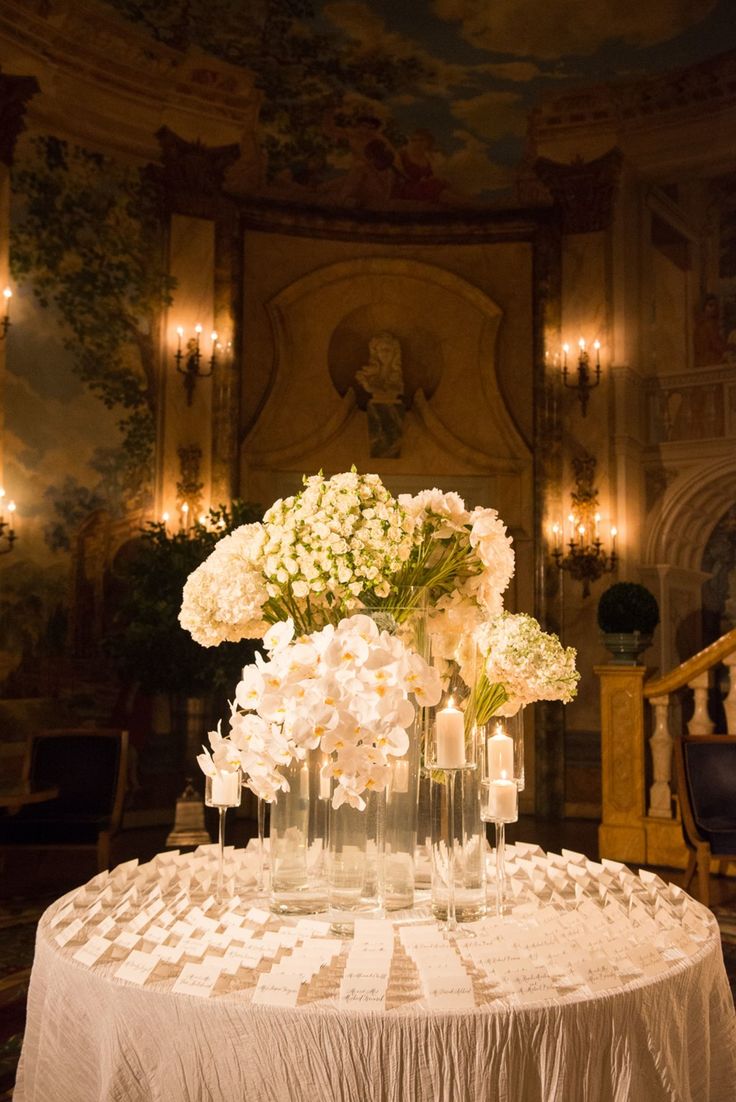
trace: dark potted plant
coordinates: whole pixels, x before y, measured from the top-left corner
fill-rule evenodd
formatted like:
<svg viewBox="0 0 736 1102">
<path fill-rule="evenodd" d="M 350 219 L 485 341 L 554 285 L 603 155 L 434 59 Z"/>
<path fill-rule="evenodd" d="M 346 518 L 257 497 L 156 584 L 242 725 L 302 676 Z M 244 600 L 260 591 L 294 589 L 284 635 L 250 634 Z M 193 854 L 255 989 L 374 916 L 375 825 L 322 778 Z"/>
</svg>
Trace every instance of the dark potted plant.
<svg viewBox="0 0 736 1102">
<path fill-rule="evenodd" d="M 112 584 L 118 594 L 112 626 L 104 645 L 121 680 L 122 688 L 129 697 L 168 698 L 171 712 L 178 717 L 173 725 L 183 737 L 185 764 L 188 769 L 209 725 L 222 713 L 228 713 L 227 701 L 244 665 L 254 659 L 255 642 L 226 643 L 210 648 L 200 646 L 178 622 L 184 584 L 190 573 L 208 556 L 218 539 L 238 526 L 261 518 L 260 508 L 236 500 L 231 507 L 212 509 L 205 524 L 194 524 L 189 531 L 169 532 L 163 523 L 146 524 L 136 540 L 127 545 L 116 561 Z"/>
<path fill-rule="evenodd" d="M 617 582 L 604 591 L 599 600 L 597 612 L 598 625 L 603 633 L 603 642 L 612 655 L 612 662 L 622 664 L 638 664 L 638 656 L 651 645 L 653 633 L 659 621 L 659 608 L 655 597 L 644 585 L 631 582 Z"/>
</svg>

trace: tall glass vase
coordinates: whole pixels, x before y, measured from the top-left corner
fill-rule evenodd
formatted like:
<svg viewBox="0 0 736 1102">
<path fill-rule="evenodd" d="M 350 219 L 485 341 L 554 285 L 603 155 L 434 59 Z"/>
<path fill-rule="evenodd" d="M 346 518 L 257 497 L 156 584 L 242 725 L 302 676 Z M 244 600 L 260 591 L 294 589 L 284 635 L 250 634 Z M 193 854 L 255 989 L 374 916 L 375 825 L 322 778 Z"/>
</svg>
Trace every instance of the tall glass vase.
<svg viewBox="0 0 736 1102">
<path fill-rule="evenodd" d="M 427 718 L 426 711 L 414 702 L 415 708 L 414 722 L 408 730 L 409 746 L 405 755 L 392 763 L 391 780 L 386 792 L 384 839 L 385 844 L 384 873 L 385 909 L 391 911 L 410 908 L 414 905 L 419 790 L 422 749 Z M 404 643 L 429 661 L 429 645 L 427 626 L 426 592 L 421 589 L 408 589 L 393 596 L 387 602 L 361 609 L 362 613 L 371 616 L 379 630 L 400 636 Z"/>
<path fill-rule="evenodd" d="M 270 851 L 271 869 L 270 902 L 271 910 L 279 914 L 310 914 L 323 911 L 327 904 L 327 890 L 325 876 L 325 827 L 324 802 L 320 800 L 321 767 L 324 759 L 319 751 L 310 751 L 304 761 L 295 760 L 283 772 L 289 783 L 289 792 L 280 791 L 270 810 Z"/>
<path fill-rule="evenodd" d="M 448 922 L 451 908 L 458 923 L 478 920 L 485 912 L 485 826 L 481 819 L 482 745 L 474 730 L 466 739 L 466 768 L 442 770 L 427 768 L 430 804 L 432 913 L 439 921 Z"/>
<path fill-rule="evenodd" d="M 384 865 L 386 809 L 386 791 L 363 793 L 366 805 L 362 811 L 346 803 L 336 809 L 329 803 L 327 867 L 328 907 L 330 920 L 335 931 L 341 933 L 351 933 L 356 917 L 378 917 L 383 913 L 385 904 Z"/>
</svg>

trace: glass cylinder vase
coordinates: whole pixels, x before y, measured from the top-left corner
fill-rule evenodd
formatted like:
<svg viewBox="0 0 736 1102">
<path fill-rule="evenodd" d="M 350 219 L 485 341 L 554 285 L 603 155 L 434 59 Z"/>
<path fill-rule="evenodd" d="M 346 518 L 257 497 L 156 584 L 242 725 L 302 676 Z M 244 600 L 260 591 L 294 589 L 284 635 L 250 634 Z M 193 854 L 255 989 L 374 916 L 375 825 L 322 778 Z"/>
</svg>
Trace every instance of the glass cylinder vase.
<svg viewBox="0 0 736 1102">
<path fill-rule="evenodd" d="M 325 875 L 325 825 L 324 800 L 320 800 L 321 770 L 324 756 L 318 751 L 310 751 L 304 760 L 295 760 L 282 771 L 289 784 L 289 791 L 280 791 L 270 810 L 270 850 L 271 870 L 270 905 L 272 912 L 280 914 L 313 914 L 324 910 L 328 902 Z"/>
<path fill-rule="evenodd" d="M 431 878 L 432 914 L 440 921 L 447 922 L 451 909 L 459 923 L 480 919 L 485 914 L 485 826 L 481 819 L 481 744 L 474 730 L 466 735 L 466 767 L 440 770 L 427 765 L 430 804 Z"/>
<path fill-rule="evenodd" d="M 335 809 L 330 802 L 328 816 L 327 881 L 329 919 L 334 930 L 339 933 L 350 933 L 357 917 L 381 917 L 385 907 L 384 863 L 385 841 L 386 793 L 373 791 L 362 794 L 367 806 L 361 810 L 346 803 Z"/>
<path fill-rule="evenodd" d="M 416 861 L 420 768 L 427 709 L 420 707 L 412 697 L 416 715 L 411 727 L 407 729 L 409 744 L 406 754 L 391 763 L 391 779 L 386 792 L 384 835 L 384 901 L 386 910 L 411 909 L 414 903 L 416 876 Z M 359 610 L 371 617 L 380 631 L 399 636 L 406 645 L 429 661 L 429 642 L 427 630 L 427 597 L 425 589 L 408 588 L 399 591 L 384 602 Z"/>
</svg>

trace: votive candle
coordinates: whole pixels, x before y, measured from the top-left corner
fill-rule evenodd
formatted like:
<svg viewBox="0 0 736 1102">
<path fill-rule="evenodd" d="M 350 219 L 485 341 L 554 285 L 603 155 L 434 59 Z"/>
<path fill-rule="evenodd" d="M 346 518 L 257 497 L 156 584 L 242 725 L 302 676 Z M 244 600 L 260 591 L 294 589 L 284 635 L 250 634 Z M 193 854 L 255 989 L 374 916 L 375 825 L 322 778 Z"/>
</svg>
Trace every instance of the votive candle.
<svg viewBox="0 0 736 1102">
<path fill-rule="evenodd" d="M 211 804 L 216 807 L 230 807 L 239 805 L 241 797 L 241 779 L 239 770 L 234 772 L 224 771 L 218 771 L 211 779 Z"/>
<path fill-rule="evenodd" d="M 514 754 L 513 739 L 504 732 L 501 724 L 497 724 L 495 733 L 487 741 L 488 776 L 490 780 L 495 780 L 514 775 Z"/>
<path fill-rule="evenodd" d="M 500 822 L 514 822 L 518 816 L 518 791 L 516 783 L 512 780 L 508 780 L 506 773 L 504 776 L 498 779 L 491 780 L 489 786 L 489 799 L 488 816 L 491 821 Z"/>
</svg>

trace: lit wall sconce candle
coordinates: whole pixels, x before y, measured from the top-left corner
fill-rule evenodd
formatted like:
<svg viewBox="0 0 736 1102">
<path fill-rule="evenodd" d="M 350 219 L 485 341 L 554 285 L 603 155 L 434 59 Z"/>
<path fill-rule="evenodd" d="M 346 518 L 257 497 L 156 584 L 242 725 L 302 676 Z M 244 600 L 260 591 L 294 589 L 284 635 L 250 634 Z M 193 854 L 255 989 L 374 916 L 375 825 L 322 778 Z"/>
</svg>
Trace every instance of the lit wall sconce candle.
<svg viewBox="0 0 736 1102">
<path fill-rule="evenodd" d="M 188 531 L 189 527 L 189 513 L 190 511 L 188 502 L 184 502 L 181 507 L 181 523 L 184 531 Z"/>
<path fill-rule="evenodd" d="M 503 777 L 513 776 L 514 768 L 514 754 L 513 739 L 505 733 L 500 723 L 497 723 L 494 735 L 489 738 L 487 744 L 488 774 L 490 780 L 495 780 Z"/>
<path fill-rule="evenodd" d="M 10 287 L 6 287 L 3 291 L 3 296 L 5 300 L 5 308 L 2 320 L 2 337 L 5 338 L 8 329 L 10 325 L 10 303 L 13 293 Z"/>
<path fill-rule="evenodd" d="M 614 525 L 610 530 L 611 540 L 612 538 L 612 550 L 615 554 L 616 548 L 616 538 L 618 533 L 617 529 Z"/>
<path fill-rule="evenodd" d="M 452 696 L 447 706 L 436 714 L 436 738 L 437 742 L 436 759 L 437 768 L 444 769 L 462 768 L 466 765 L 464 731 L 464 717 L 462 712 L 455 707 Z"/>
</svg>

